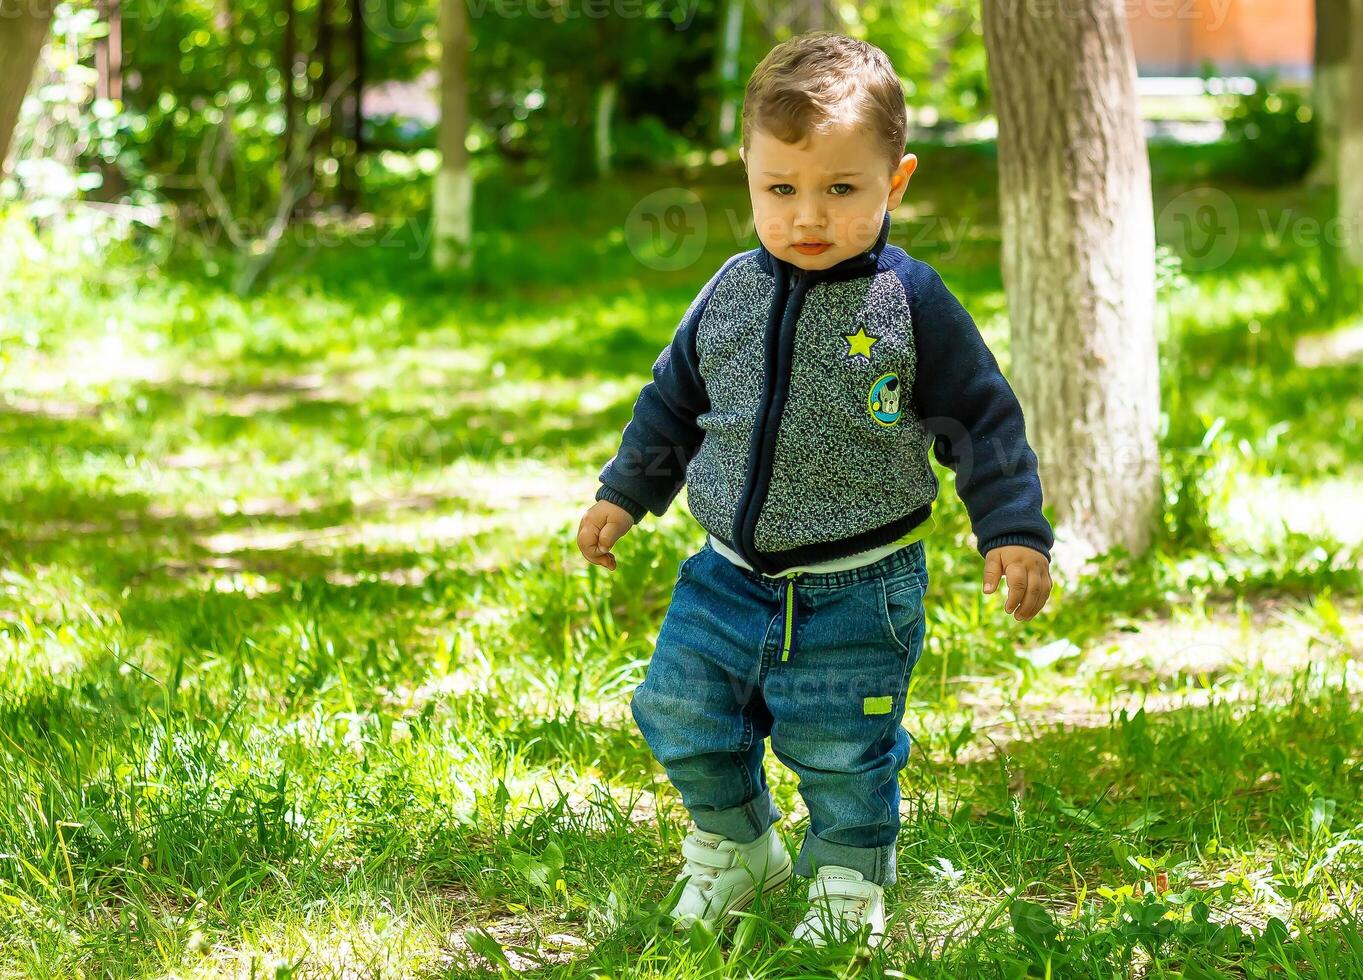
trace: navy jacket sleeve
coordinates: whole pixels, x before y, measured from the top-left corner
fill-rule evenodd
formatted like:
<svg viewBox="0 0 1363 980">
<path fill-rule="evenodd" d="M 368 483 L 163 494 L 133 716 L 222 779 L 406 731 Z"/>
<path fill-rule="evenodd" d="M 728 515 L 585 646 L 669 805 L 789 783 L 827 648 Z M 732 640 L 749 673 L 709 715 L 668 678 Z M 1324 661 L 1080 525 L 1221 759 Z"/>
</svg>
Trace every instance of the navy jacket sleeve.
<svg viewBox="0 0 1363 980">
<path fill-rule="evenodd" d="M 669 344 L 661 350 L 652 367 L 652 380 L 644 385 L 635 402 L 632 417 L 624 429 L 619 450 L 600 471 L 596 500 L 607 500 L 627 510 L 637 524 L 648 511 L 662 517 L 684 484 L 687 465 L 700 447 L 704 433 L 695 420 L 711 408 L 699 367 L 696 343 L 696 329 L 713 292 L 727 269 L 742 257 L 742 252 L 726 261 L 689 305 Z"/>
<path fill-rule="evenodd" d="M 1049 557 L 1054 532 L 1042 512 L 1042 493 L 1035 454 L 1026 439 L 1024 418 L 1020 403 L 971 317 L 930 264 L 911 260 L 907 273 L 912 324 L 917 352 L 914 398 L 921 421 L 934 438 L 933 449 L 938 460 L 956 473 L 957 492 L 966 506 L 980 555 L 1003 545 L 1025 545 Z"/>
</svg>

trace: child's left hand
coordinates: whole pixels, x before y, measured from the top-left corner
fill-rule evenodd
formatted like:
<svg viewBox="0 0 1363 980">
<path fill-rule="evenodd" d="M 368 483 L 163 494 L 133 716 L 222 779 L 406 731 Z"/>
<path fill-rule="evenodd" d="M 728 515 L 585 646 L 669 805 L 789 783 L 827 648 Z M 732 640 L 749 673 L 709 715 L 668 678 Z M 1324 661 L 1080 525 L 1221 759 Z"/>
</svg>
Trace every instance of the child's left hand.
<svg viewBox="0 0 1363 980">
<path fill-rule="evenodd" d="M 1006 576 L 1008 587 L 1004 609 L 1020 622 L 1032 618 L 1045 605 L 1051 590 L 1051 580 L 1049 572 L 1049 560 L 1041 553 L 1025 546 L 1009 545 L 990 550 L 986 555 L 983 590 L 986 595 L 994 592 L 1001 576 Z"/>
</svg>

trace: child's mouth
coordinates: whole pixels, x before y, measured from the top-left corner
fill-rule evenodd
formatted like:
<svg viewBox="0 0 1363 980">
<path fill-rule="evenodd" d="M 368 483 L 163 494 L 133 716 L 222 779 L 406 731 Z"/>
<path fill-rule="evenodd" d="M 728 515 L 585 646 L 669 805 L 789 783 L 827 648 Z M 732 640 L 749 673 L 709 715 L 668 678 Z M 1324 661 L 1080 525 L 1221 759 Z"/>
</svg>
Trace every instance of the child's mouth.
<svg viewBox="0 0 1363 980">
<path fill-rule="evenodd" d="M 793 244 L 791 247 L 803 254 L 810 255 L 819 254 L 831 247 L 831 244 L 819 242 L 804 242 Z"/>
</svg>

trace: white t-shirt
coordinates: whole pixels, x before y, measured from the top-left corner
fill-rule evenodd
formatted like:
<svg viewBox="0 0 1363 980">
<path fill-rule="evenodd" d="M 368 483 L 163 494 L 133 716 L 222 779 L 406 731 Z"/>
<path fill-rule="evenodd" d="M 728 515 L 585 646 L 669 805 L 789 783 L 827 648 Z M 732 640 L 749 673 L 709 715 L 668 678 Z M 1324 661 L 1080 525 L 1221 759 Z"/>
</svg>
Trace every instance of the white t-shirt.
<svg viewBox="0 0 1363 980">
<path fill-rule="evenodd" d="M 885 545 L 830 561 L 806 565 L 794 566 L 775 576 L 759 573 L 766 577 L 775 579 L 787 577 L 794 572 L 820 573 L 851 569 L 872 563 L 922 538 L 931 531 L 934 525 L 934 518 L 930 515 L 927 519 L 898 539 Z M 737 566 L 752 571 L 751 566 L 736 553 L 711 535 L 706 536 L 713 549 Z"/>
</svg>

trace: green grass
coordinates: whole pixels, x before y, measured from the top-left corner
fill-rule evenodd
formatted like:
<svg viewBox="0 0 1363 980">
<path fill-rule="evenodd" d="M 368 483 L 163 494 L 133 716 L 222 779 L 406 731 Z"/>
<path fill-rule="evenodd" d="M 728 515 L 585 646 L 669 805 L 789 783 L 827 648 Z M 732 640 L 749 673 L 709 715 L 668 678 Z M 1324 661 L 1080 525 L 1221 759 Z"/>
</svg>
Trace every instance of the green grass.
<svg viewBox="0 0 1363 980">
<path fill-rule="evenodd" d="M 795 952 L 782 944 L 801 913 L 800 880 L 757 906 L 736 935 L 666 937 L 655 928 L 687 822 L 628 716 L 679 562 L 702 542 L 681 501 L 625 538 L 615 575 L 581 561 L 574 532 L 654 357 L 708 271 L 741 247 L 725 217 L 748 215 L 743 183 L 731 169 L 695 179 L 713 231 L 695 266 L 662 275 L 633 260 L 618 229 L 633 203 L 668 179 L 635 175 L 574 196 L 521 200 L 512 182 L 482 195 L 483 256 L 469 284 L 430 275 L 411 225 L 384 242 L 289 250 L 263 292 L 242 300 L 228 290 L 231 257 L 179 247 L 154 266 L 115 249 L 97 261 L 50 237 L 31 240 L 17 213 L 0 227 L 0 556 L 0 972 L 7 976 L 542 977 L 1008 976 L 1244 976 L 1356 976 L 1363 972 L 1363 751 L 1358 500 L 1363 483 L 1359 363 L 1298 367 L 1295 338 L 1346 323 L 1320 291 L 1322 254 L 1269 236 L 1260 217 L 1322 215 L 1323 201 L 1299 191 L 1228 190 L 1241 214 L 1239 243 L 1225 263 L 1164 294 L 1167 515 L 1159 548 L 1138 560 L 1116 554 L 1083 580 L 1060 580 L 1044 614 L 1020 625 L 980 591 L 981 566 L 946 470 L 932 539 L 928 642 L 912 687 L 899 884 L 888 895 L 895 940 L 880 954 Z M 894 240 L 939 267 L 1008 365 L 989 148 L 924 149 Z M 1195 151 L 1156 148 L 1156 211 L 1201 178 Z M 767 761 L 792 846 L 805 818 L 790 773 Z M 1054 664 L 1035 651 L 1058 640 L 1073 643 Z"/>
</svg>

